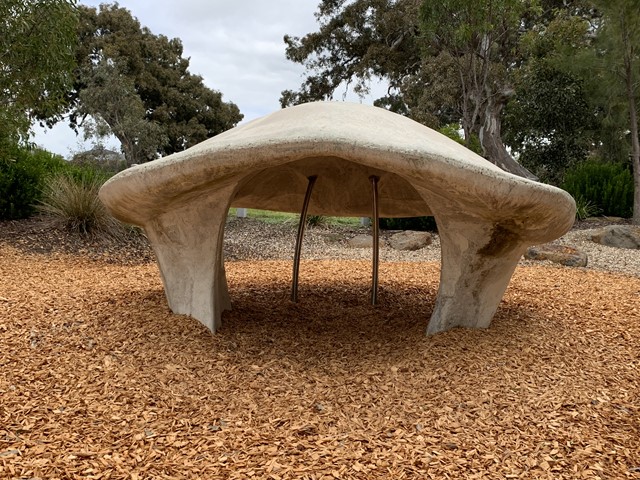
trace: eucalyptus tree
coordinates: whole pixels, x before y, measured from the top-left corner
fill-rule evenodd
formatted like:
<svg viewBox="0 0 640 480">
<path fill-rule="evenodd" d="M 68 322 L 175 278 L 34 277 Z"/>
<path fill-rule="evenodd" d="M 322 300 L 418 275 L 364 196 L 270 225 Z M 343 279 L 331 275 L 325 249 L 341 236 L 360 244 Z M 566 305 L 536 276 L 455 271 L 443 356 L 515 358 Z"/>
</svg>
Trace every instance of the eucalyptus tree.
<svg viewBox="0 0 640 480">
<path fill-rule="evenodd" d="M 519 175 L 532 178 L 531 174 L 512 159 L 502 140 L 502 115 L 504 108 L 515 93 L 512 74 L 524 61 L 520 48 L 523 19 L 536 13 L 537 3 L 519 0 L 426 0 L 421 7 L 421 29 L 427 40 L 426 50 L 428 55 L 436 57 L 442 55 L 450 58 L 454 65 L 454 76 L 448 80 L 457 83 L 461 93 L 458 108 L 466 140 L 474 133 L 478 135 L 485 156 L 503 169 Z"/>
<path fill-rule="evenodd" d="M 86 87 L 79 92 L 79 105 L 76 112 L 84 115 L 83 126 L 86 138 L 94 137 L 98 139 L 113 135 L 119 140 L 127 165 L 149 161 L 155 159 L 157 155 L 158 146 L 166 144 L 168 140 L 161 125 L 146 118 L 145 106 L 137 93 L 132 79 L 118 73 L 116 67 L 101 60 L 92 70 L 92 74 L 88 77 Z"/>
<path fill-rule="evenodd" d="M 334 94 L 347 84 L 353 87 L 356 93 L 368 93 L 370 80 L 375 77 L 383 78 L 389 83 L 391 91 L 400 89 L 404 80 L 418 71 L 421 63 L 421 40 L 419 36 L 419 11 L 421 0 L 356 0 L 348 2 L 344 0 L 321 0 L 315 15 L 319 24 L 319 30 L 300 37 L 285 35 L 286 55 L 289 60 L 303 65 L 306 70 L 306 78 L 298 90 L 286 90 L 282 92 L 281 105 L 286 106 L 316 100 L 333 98 Z M 401 109 L 406 107 L 397 105 Z"/>
<path fill-rule="evenodd" d="M 374 103 L 436 128 L 458 122 L 463 129 L 466 143 L 470 145 L 479 137 L 484 157 L 506 170 L 527 177 L 534 176 L 512 158 L 503 141 L 502 123 L 505 106 L 516 97 L 518 72 L 529 62 L 528 50 L 523 42 L 528 33 L 535 30 L 537 35 L 544 36 L 548 24 L 560 14 L 575 15 L 584 0 L 410 0 L 321 0 L 316 14 L 320 29 L 301 37 L 285 36 L 287 58 L 306 67 L 306 79 L 297 91 L 287 90 L 282 93 L 281 102 L 283 106 L 314 100 L 329 99 L 347 85 L 353 85 L 355 92 L 366 92 L 371 79 L 378 77 L 389 83 L 388 93 Z"/>
<path fill-rule="evenodd" d="M 67 93 L 73 81 L 74 51 L 78 18 L 75 0 L 1 0 L 0 5 L 0 142 L 16 142 L 27 137 L 32 119 L 45 119 L 59 114 L 65 107 Z"/>
<path fill-rule="evenodd" d="M 206 87 L 201 76 L 189 73 L 189 59 L 183 57 L 183 46 L 179 39 L 154 34 L 147 27 L 143 27 L 130 11 L 115 4 L 102 4 L 98 9 L 84 6 L 80 7 L 79 46 L 75 55 L 79 66 L 70 105 L 72 125 L 79 126 L 90 116 L 97 119 L 98 131 L 110 130 L 121 142 L 128 162 L 141 162 L 183 150 L 234 126 L 243 118 L 235 103 L 223 101 L 221 92 Z M 126 99 L 126 106 L 116 99 Z"/>
</svg>

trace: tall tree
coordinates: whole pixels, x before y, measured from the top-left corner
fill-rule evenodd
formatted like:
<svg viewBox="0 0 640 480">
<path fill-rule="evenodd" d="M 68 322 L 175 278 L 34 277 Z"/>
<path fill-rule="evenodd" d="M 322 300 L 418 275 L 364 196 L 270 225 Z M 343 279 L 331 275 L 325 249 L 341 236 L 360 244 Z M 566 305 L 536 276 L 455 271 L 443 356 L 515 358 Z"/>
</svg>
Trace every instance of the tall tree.
<svg viewBox="0 0 640 480">
<path fill-rule="evenodd" d="M 160 124 L 147 119 L 144 105 L 140 97 L 135 90 L 135 86 L 132 80 L 119 73 L 114 65 L 102 61 L 93 67 L 92 73 L 85 88 L 79 92 L 79 103 L 78 112 L 89 116 L 82 122 L 86 138 L 94 137 L 101 138 L 113 134 L 120 142 L 127 165 L 152 160 L 156 158 L 158 146 L 167 144 L 167 138 Z"/>
<path fill-rule="evenodd" d="M 144 162 L 158 155 L 165 155 L 183 150 L 236 125 L 243 118 L 236 104 L 222 101 L 222 94 L 205 86 L 202 78 L 189 72 L 189 60 L 182 57 L 183 49 L 180 40 L 154 34 L 127 11 L 116 4 L 102 4 L 99 9 L 80 6 L 79 48 L 76 53 L 79 67 L 72 99 L 71 123 L 78 125 L 89 115 L 97 117 L 121 140 L 128 162 Z M 130 99 L 126 109 L 118 102 L 108 100 L 109 92 L 120 89 L 119 95 Z"/>
<path fill-rule="evenodd" d="M 27 137 L 32 118 L 45 119 L 59 114 L 65 106 L 65 95 L 72 84 L 77 23 L 76 6 L 75 0 L 1 0 L 0 5 L 0 141 L 16 142 Z"/>
<path fill-rule="evenodd" d="M 513 74 L 515 95 L 506 106 L 504 121 L 504 141 L 518 156 L 520 163 L 535 173 L 541 180 L 558 185 L 562 184 L 565 170 L 583 161 L 592 151 L 598 135 L 598 107 L 590 96 L 591 90 L 586 79 L 570 66 L 576 62 L 576 52 L 593 50 L 593 26 L 599 22 L 599 14 L 586 0 L 563 6 L 546 5 L 541 14 L 545 21 L 536 21 L 521 37 L 519 48 L 527 61 Z"/>
<path fill-rule="evenodd" d="M 376 103 L 435 127 L 440 123 L 461 122 L 467 143 L 471 142 L 474 135 L 481 135 L 484 153 L 489 160 L 512 172 L 526 176 L 533 176 L 510 157 L 500 138 L 502 108 L 512 93 L 512 87 L 504 80 L 509 67 L 515 62 L 513 52 L 516 42 L 522 2 L 514 0 L 482 0 L 480 5 L 470 0 L 427 1 L 409 0 L 357 0 L 347 3 L 335 0 L 325 0 L 320 3 L 317 15 L 321 29 L 302 38 L 286 37 L 288 59 L 305 65 L 310 74 L 298 92 L 284 91 L 281 100 L 282 105 L 329 98 L 340 85 L 356 80 L 356 91 L 362 91 L 372 76 L 385 78 L 390 84 L 390 94 Z"/>
<path fill-rule="evenodd" d="M 422 4 L 421 15 L 423 31 L 428 40 L 428 49 L 431 56 L 446 55 L 452 58 L 461 95 L 460 110 L 461 122 L 466 138 L 471 138 L 472 133 L 478 133 L 485 156 L 503 169 L 525 177 L 534 178 L 532 174 L 518 164 L 511 156 L 503 143 L 501 130 L 503 109 L 515 92 L 512 77 L 513 70 L 519 67 L 523 61 L 519 50 L 520 30 L 524 16 L 531 16 L 534 2 L 515 0 L 427 0 Z"/>
<path fill-rule="evenodd" d="M 596 126 L 596 115 L 593 107 L 589 104 L 583 84 L 580 78 L 562 71 L 543 61 L 533 62 L 521 71 L 515 82 L 515 95 L 506 106 L 504 121 L 505 131 L 504 140 L 519 157 L 519 162 L 534 173 L 540 180 L 561 186 L 567 169 L 578 164 L 586 159 L 593 145 Z"/>
<path fill-rule="evenodd" d="M 289 60 L 304 65 L 307 72 L 306 79 L 298 91 L 287 90 L 282 93 L 281 102 L 283 106 L 331 98 L 338 89 L 355 81 L 354 91 L 367 93 L 369 80 L 376 76 L 389 81 L 390 90 L 399 89 L 405 78 L 418 70 L 421 62 L 421 43 L 418 33 L 420 0 L 356 0 L 348 2 L 344 0 L 322 0 L 315 15 L 320 25 L 319 31 L 307 34 L 302 38 L 285 35 L 286 55 Z"/>
<path fill-rule="evenodd" d="M 640 0 L 597 0 L 596 3 L 603 13 L 603 22 L 598 37 L 600 41 L 598 54 L 602 60 L 602 68 L 598 70 L 600 79 L 605 81 L 610 95 L 610 103 L 614 109 L 616 104 L 622 105 L 627 118 L 628 140 L 631 146 L 630 154 L 634 178 L 634 197 L 633 224 L 640 224 L 640 147 L 638 110 L 640 109 Z"/>
<path fill-rule="evenodd" d="M 313 100 L 329 99 L 345 85 L 355 84 L 354 91 L 365 91 L 369 80 L 378 76 L 389 83 L 389 93 L 374 104 L 405 115 L 434 128 L 451 123 L 460 123 L 464 130 L 467 146 L 480 136 L 484 157 L 509 171 L 528 177 L 533 176 L 511 157 L 503 142 L 502 122 L 505 106 L 514 96 L 519 71 L 528 61 L 528 53 L 522 43 L 529 31 L 536 30 L 536 35 L 543 34 L 547 25 L 561 13 L 575 15 L 581 12 L 583 0 L 351 0 L 321 0 L 316 14 L 320 29 L 301 38 L 285 36 L 287 58 L 306 67 L 307 77 L 298 91 L 283 91 L 281 99 L 282 106 Z"/>
</svg>

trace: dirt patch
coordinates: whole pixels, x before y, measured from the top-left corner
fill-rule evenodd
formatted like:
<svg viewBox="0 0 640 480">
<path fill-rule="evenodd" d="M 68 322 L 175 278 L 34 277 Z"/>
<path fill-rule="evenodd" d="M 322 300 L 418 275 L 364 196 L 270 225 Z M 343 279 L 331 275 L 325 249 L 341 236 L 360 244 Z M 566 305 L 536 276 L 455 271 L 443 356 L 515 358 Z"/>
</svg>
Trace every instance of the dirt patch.
<svg viewBox="0 0 640 480">
<path fill-rule="evenodd" d="M 0 478 L 84 479 L 203 478 L 339 479 L 366 478 L 550 478 L 640 478 L 640 278 L 589 271 L 539 267 L 518 268 L 490 329 L 483 331 L 455 330 L 429 338 L 423 335 L 435 299 L 439 272 L 437 263 L 391 263 L 381 264 L 379 306 L 368 305 L 370 261 L 304 261 L 301 268 L 299 304 L 289 303 L 290 261 L 226 262 L 234 311 L 224 314 L 222 331 L 213 336 L 195 320 L 169 313 L 155 263 L 123 265 L 55 252 L 43 256 L 0 244 Z"/>
<path fill-rule="evenodd" d="M 97 260 L 124 265 L 130 265 L 151 262 L 155 261 L 155 256 L 144 233 L 138 229 L 132 229 L 130 235 L 116 239 L 103 236 L 92 236 L 84 237 L 70 232 L 60 227 L 45 217 L 34 217 L 16 221 L 0 221 L 0 244 L 8 244 L 24 252 L 46 255 L 71 254 L 81 256 L 88 259 Z"/>
</svg>

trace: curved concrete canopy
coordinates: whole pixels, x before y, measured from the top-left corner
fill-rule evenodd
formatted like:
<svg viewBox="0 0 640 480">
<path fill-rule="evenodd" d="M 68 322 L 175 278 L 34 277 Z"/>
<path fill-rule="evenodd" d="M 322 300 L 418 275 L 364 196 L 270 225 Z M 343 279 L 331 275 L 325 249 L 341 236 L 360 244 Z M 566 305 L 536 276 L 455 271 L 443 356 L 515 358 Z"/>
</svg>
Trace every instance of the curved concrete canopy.
<svg viewBox="0 0 640 480">
<path fill-rule="evenodd" d="M 565 191 L 509 174 L 450 139 L 407 118 L 376 107 L 336 102 L 316 102 L 285 109 L 235 128 L 177 154 L 123 171 L 104 184 L 99 196 L 117 219 L 144 227 L 158 258 L 169 304 L 174 312 L 191 315 L 214 331 L 224 309 L 230 308 L 222 255 L 223 228 L 230 206 L 300 212 L 310 175 L 318 176 L 309 206 L 309 213 L 350 216 L 371 216 L 371 175 L 379 177 L 379 210 L 382 217 L 435 215 L 442 244 L 442 271 L 438 298 L 426 332 L 433 333 L 457 326 L 488 327 L 518 261 L 528 246 L 550 241 L 567 232 L 574 222 L 575 202 Z"/>
</svg>

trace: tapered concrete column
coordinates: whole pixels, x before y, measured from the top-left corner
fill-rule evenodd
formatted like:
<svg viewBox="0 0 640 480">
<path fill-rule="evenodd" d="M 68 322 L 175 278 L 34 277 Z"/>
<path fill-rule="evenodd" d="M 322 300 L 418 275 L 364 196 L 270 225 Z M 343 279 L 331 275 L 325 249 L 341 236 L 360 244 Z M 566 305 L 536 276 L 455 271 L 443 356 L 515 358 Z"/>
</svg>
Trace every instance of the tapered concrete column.
<svg viewBox="0 0 640 480">
<path fill-rule="evenodd" d="M 455 327 L 488 328 L 519 260 L 527 247 L 512 224 L 496 224 L 485 221 L 466 218 L 462 220 L 437 217 L 441 246 L 441 274 L 439 290 L 434 310 L 427 328 L 427 334 L 435 334 Z"/>
<path fill-rule="evenodd" d="M 225 273 L 222 247 L 226 217 L 235 186 L 234 184 L 216 191 L 214 195 L 196 200 L 163 214 L 144 227 L 157 257 L 169 306 L 174 313 L 189 315 L 197 319 L 213 332 L 221 326 L 221 316 L 223 311 L 231 308 Z"/>
</svg>

